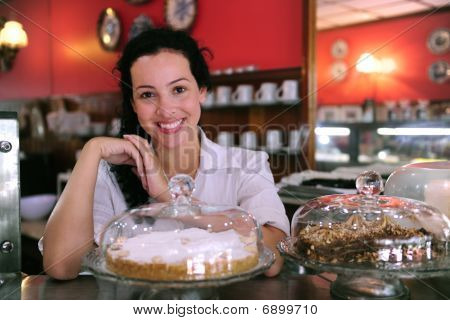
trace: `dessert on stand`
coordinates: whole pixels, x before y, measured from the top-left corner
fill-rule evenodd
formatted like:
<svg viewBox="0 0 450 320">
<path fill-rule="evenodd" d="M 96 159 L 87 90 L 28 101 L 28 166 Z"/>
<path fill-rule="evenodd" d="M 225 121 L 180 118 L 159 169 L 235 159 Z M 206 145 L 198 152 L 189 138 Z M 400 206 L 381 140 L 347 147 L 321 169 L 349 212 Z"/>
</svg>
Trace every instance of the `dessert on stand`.
<svg viewBox="0 0 450 320">
<path fill-rule="evenodd" d="M 404 299 L 409 297 L 409 289 L 399 280 L 405 278 L 423 278 L 450 274 L 450 222 L 447 216 L 435 208 L 420 201 L 404 198 L 379 195 L 383 190 L 383 183 L 380 175 L 372 170 L 361 174 L 356 181 L 357 195 L 327 195 L 309 201 L 294 214 L 291 227 L 291 236 L 279 243 L 279 249 L 290 261 L 307 268 L 311 268 L 319 272 L 332 272 L 338 275 L 331 287 L 331 292 L 334 297 L 346 299 Z"/>
<path fill-rule="evenodd" d="M 116 286 L 116 296 L 104 298 L 197 299 L 215 298 L 214 288 L 245 280 L 262 273 L 270 267 L 275 259 L 273 253 L 263 245 L 260 227 L 251 215 L 237 207 L 206 204 L 191 200 L 191 195 L 194 189 L 194 180 L 188 175 L 177 175 L 170 180 L 169 187 L 173 199 L 171 203 L 153 203 L 129 210 L 114 218 L 105 226 L 100 242 L 99 247 L 88 253 L 84 260 L 84 266 L 95 275 L 100 286 Z"/>
</svg>

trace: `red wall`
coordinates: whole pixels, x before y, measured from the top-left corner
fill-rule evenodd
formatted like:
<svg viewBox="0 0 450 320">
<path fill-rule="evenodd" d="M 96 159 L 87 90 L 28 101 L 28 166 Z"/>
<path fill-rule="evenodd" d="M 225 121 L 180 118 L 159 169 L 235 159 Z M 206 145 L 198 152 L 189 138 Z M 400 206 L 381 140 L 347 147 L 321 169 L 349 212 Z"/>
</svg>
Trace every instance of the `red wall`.
<svg viewBox="0 0 450 320">
<path fill-rule="evenodd" d="M 0 14 L 9 19 L 16 19 L 22 23 L 29 37 L 29 46 L 20 51 L 12 71 L 0 74 L 0 100 L 39 97 L 62 94 L 80 94 L 113 91 L 117 89 L 117 80 L 110 75 L 120 52 L 108 52 L 101 49 L 96 36 L 96 26 L 98 17 L 103 9 L 109 6 L 117 10 L 122 20 L 123 28 L 122 46 L 125 41 L 132 20 L 141 13 L 147 14 L 158 27 L 164 25 L 164 0 L 153 0 L 142 6 L 133 6 L 122 0 L 83 0 L 71 1 L 49 0 L 12 0 L 8 3 L 25 16 L 31 18 L 32 22 L 4 5 L 0 5 Z M 211 48 L 215 57 L 210 63 L 212 69 L 254 64 L 263 69 L 297 66 L 301 65 L 301 1 L 295 0 L 245 0 L 210 1 L 199 0 L 199 7 L 197 19 L 191 33 L 203 45 Z M 53 36 L 37 27 L 35 23 L 39 24 Z"/>
<path fill-rule="evenodd" d="M 439 55 L 431 54 L 426 45 L 428 36 L 436 28 L 450 27 L 450 12 L 446 11 L 426 18 L 408 31 L 405 31 L 419 21 L 423 16 L 408 17 L 350 27 L 318 32 L 317 60 L 318 70 L 318 104 L 340 104 L 355 103 L 359 104 L 367 97 L 373 98 L 377 101 L 407 99 L 413 100 L 422 98 L 435 100 L 450 99 L 450 83 L 440 84 L 435 84 L 428 79 L 428 68 L 433 61 L 444 60 L 450 63 L 450 53 Z M 343 39 L 348 43 L 349 53 L 343 60 L 350 66 L 354 64 L 363 52 L 371 52 L 381 47 L 392 38 L 394 40 L 373 54 L 376 58 L 391 58 L 395 60 L 397 68 L 393 73 L 386 75 L 370 75 L 358 73 L 354 68 L 350 70 L 345 79 L 339 82 L 333 81 L 329 83 L 332 78 L 330 71 L 331 65 L 335 61 L 330 52 L 332 44 L 336 39 Z"/>
</svg>

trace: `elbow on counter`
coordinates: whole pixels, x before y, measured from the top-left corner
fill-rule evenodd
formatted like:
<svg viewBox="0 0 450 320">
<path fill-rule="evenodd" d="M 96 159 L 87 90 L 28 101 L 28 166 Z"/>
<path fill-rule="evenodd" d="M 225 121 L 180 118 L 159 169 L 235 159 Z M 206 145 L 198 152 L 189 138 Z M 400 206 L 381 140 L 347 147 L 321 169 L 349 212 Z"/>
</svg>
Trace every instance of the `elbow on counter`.
<svg viewBox="0 0 450 320">
<path fill-rule="evenodd" d="M 46 258 L 44 253 L 44 270 L 46 274 L 55 279 L 60 280 L 70 280 L 75 279 L 78 275 L 81 268 L 80 266 L 75 266 L 77 265 L 60 262 L 52 261 L 47 261 L 50 260 Z"/>
</svg>

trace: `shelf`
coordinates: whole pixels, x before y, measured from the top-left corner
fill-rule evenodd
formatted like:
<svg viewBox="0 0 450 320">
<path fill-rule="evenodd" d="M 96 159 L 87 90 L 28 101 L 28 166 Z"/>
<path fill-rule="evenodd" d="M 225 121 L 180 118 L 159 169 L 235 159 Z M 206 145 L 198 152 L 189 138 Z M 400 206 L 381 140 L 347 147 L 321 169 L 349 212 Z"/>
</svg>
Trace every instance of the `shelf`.
<svg viewBox="0 0 450 320">
<path fill-rule="evenodd" d="M 266 70 L 238 73 L 234 73 L 229 75 L 225 75 L 211 76 L 211 81 L 213 86 L 219 85 L 235 85 L 247 83 L 252 83 L 263 82 L 268 81 L 279 82 L 289 79 L 298 79 L 302 78 L 302 73 L 303 71 L 301 67 L 295 67 L 291 68 Z"/>
<path fill-rule="evenodd" d="M 369 129 L 381 127 L 396 127 L 400 126 L 405 127 L 429 127 L 441 125 L 448 126 L 450 125 L 450 119 L 444 119 L 442 120 L 421 120 L 399 121 L 394 121 L 372 122 L 357 122 L 353 123 L 341 122 L 318 122 L 317 125 L 319 127 L 343 127 L 356 128 Z"/>
<path fill-rule="evenodd" d="M 264 104 L 260 104 L 238 105 L 222 105 L 218 106 L 204 107 L 202 108 L 202 112 L 214 111 L 219 110 L 234 110 L 232 111 L 241 110 L 255 109 L 259 108 L 263 109 L 270 108 L 274 108 L 283 109 L 293 107 L 298 105 L 298 104 L 302 102 L 299 100 L 298 102 L 294 103 L 280 103 Z"/>
</svg>

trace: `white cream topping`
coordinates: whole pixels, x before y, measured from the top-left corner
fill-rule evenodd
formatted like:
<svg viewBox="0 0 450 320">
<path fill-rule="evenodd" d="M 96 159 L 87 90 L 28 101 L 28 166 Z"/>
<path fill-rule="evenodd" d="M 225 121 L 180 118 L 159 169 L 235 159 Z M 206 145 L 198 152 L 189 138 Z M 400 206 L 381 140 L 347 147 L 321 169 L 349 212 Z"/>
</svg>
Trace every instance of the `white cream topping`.
<svg viewBox="0 0 450 320">
<path fill-rule="evenodd" d="M 245 258 L 257 254 L 256 240 L 256 236 L 253 232 L 249 237 L 244 237 L 232 229 L 226 231 L 214 233 L 198 228 L 190 228 L 179 231 L 157 231 L 147 234 L 141 234 L 135 237 L 124 240 L 120 246 L 121 250 L 108 250 L 109 254 L 114 258 L 124 258 L 139 263 L 166 263 L 171 264 L 191 261 L 196 264 L 200 262 L 209 263 L 214 263 L 221 260 L 228 261 Z"/>
</svg>

